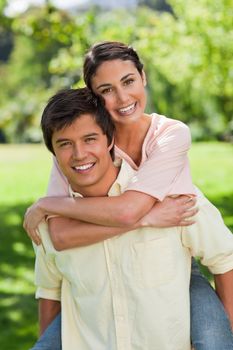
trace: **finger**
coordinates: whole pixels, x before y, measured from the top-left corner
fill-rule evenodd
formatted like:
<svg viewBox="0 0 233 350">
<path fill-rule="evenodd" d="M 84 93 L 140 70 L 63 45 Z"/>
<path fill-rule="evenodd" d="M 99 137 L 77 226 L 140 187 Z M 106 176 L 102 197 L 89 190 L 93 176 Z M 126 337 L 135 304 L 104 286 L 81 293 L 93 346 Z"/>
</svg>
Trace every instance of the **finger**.
<svg viewBox="0 0 233 350">
<path fill-rule="evenodd" d="M 184 209 L 186 210 L 190 210 L 196 207 L 197 206 L 196 202 L 192 201 L 188 201 L 190 202 L 186 202 L 183 206 Z"/>
<path fill-rule="evenodd" d="M 195 224 L 196 221 L 192 220 L 189 220 L 185 219 L 187 220 L 182 220 L 179 225 L 180 226 L 189 226 Z"/>
<path fill-rule="evenodd" d="M 41 239 L 36 230 L 30 230 L 28 234 L 30 238 L 36 245 L 40 245 L 41 243 Z"/>
<path fill-rule="evenodd" d="M 182 218 L 182 219 L 186 219 L 194 216 L 198 213 L 199 209 L 200 208 L 196 207 L 195 208 L 187 210 L 183 213 Z"/>
<path fill-rule="evenodd" d="M 189 204 L 193 205 L 195 204 L 197 200 L 196 197 L 192 196 L 187 196 L 187 195 L 185 196 L 184 195 L 180 196 L 177 200 L 182 204 Z"/>
<path fill-rule="evenodd" d="M 42 242 L 42 241 L 41 237 L 37 228 L 35 230 L 38 244 L 39 246 Z"/>
<path fill-rule="evenodd" d="M 32 234 L 31 238 L 36 245 L 40 245 L 41 243 L 41 239 L 39 235 L 38 235 L 36 230 L 32 230 L 31 233 Z"/>
</svg>

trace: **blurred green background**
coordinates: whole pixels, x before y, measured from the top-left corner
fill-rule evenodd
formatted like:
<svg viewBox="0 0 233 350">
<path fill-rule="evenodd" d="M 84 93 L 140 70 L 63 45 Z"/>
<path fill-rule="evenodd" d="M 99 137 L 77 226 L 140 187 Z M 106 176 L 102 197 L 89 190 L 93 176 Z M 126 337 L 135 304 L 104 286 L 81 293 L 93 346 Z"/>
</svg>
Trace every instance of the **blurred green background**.
<svg viewBox="0 0 233 350">
<path fill-rule="evenodd" d="M 46 102 L 51 95 L 61 88 L 83 86 L 82 73 L 83 56 L 92 43 L 104 40 L 119 40 L 132 45 L 136 48 L 144 63 L 148 81 L 148 112 L 157 112 L 183 121 L 190 126 L 194 143 L 190 155 L 194 181 L 221 211 L 228 226 L 233 229 L 233 144 L 233 5 L 232 0 L 168 0 L 133 1 L 134 7 L 110 8 L 99 6 L 96 0 L 94 6 L 78 6 L 69 11 L 56 7 L 56 1 L 46 1 L 40 6 L 30 6 L 26 11 L 8 16 L 7 7 L 12 0 L 0 0 L 0 181 L 0 238 L 0 348 L 4 350 L 21 350 L 30 348 L 37 336 L 37 307 L 34 298 L 33 273 L 34 253 L 30 242 L 22 228 L 22 218 L 27 207 L 37 198 L 45 194 L 51 163 L 51 158 L 45 147 L 41 145 L 42 137 L 39 125 L 41 113 Z"/>
</svg>

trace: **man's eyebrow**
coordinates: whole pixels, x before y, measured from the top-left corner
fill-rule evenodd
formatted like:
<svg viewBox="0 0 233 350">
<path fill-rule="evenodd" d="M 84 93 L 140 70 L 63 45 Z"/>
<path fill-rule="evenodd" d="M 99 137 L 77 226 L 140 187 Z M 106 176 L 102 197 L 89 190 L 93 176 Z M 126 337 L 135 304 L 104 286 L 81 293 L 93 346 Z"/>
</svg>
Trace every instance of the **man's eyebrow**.
<svg viewBox="0 0 233 350">
<path fill-rule="evenodd" d="M 69 139 L 65 138 L 60 138 L 55 141 L 56 144 L 66 141 L 71 141 Z"/>
<path fill-rule="evenodd" d="M 97 85 L 97 90 L 104 87 L 108 87 L 112 85 L 109 83 L 104 83 L 106 84 L 102 84 L 98 86 Z M 123 81 L 132 75 L 135 75 L 135 73 L 129 73 L 127 74 L 120 79 L 120 81 Z"/>
<path fill-rule="evenodd" d="M 83 135 L 84 139 L 86 137 L 94 136 L 98 136 L 99 134 L 100 133 L 93 132 L 91 133 L 90 133 Z"/>
</svg>

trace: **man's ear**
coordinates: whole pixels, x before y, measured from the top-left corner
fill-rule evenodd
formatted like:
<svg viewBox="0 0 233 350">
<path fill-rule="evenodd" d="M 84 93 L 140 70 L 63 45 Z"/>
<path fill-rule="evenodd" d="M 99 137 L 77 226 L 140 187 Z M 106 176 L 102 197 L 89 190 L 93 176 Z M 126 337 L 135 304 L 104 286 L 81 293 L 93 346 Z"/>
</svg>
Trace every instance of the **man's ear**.
<svg viewBox="0 0 233 350">
<path fill-rule="evenodd" d="M 110 145 L 108 145 L 108 149 L 109 151 L 114 147 L 115 139 L 114 137 L 113 137 Z"/>
<path fill-rule="evenodd" d="M 144 70 L 142 70 L 142 79 L 144 87 L 146 87 L 147 83 L 147 80 L 146 75 Z"/>
</svg>

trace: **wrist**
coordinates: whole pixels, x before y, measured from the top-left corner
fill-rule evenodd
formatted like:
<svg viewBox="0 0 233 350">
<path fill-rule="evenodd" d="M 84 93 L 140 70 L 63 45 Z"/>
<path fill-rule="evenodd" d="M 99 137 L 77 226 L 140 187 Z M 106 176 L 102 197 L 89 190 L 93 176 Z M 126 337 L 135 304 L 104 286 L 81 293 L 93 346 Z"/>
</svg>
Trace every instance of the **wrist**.
<svg viewBox="0 0 233 350">
<path fill-rule="evenodd" d="M 42 216 L 45 216 L 49 214 L 49 213 L 46 209 L 46 198 L 41 198 L 37 201 L 36 205 L 37 209 Z"/>
<path fill-rule="evenodd" d="M 137 228 L 142 228 L 146 227 L 151 226 L 147 218 L 146 217 L 146 216 L 142 218 L 135 224 L 137 224 Z"/>
</svg>

